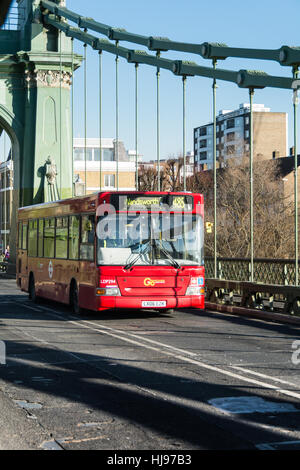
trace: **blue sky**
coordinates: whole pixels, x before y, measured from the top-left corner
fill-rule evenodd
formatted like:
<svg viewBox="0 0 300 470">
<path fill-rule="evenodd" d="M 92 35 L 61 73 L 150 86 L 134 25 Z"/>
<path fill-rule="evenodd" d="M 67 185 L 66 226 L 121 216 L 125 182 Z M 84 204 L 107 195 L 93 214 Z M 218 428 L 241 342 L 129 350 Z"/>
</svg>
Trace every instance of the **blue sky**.
<svg viewBox="0 0 300 470">
<path fill-rule="evenodd" d="M 215 0 L 211 2 L 196 0 L 153 0 L 149 2 L 142 0 L 116 0 L 112 1 L 90 0 L 66 0 L 67 7 L 78 13 L 114 27 L 120 27 L 137 34 L 167 37 L 174 40 L 194 43 L 211 42 L 223 42 L 230 46 L 277 49 L 284 44 L 294 46 L 300 45 L 299 28 L 300 9 L 299 0 L 289 0 L 284 3 L 278 0 L 253 0 L 249 2 L 238 0 Z M 160 83 L 160 148 L 161 158 L 179 154 L 182 150 L 182 81 L 170 72 L 162 71 Z M 139 67 L 139 148 L 145 160 L 156 158 L 156 70 L 145 65 Z M 194 77 L 187 80 L 186 128 L 187 150 L 192 150 L 193 128 L 210 121 L 212 117 L 212 83 L 209 79 Z M 119 138 L 124 141 L 126 148 L 134 149 L 135 144 L 134 103 L 134 66 L 120 58 L 119 75 Z M 115 137 L 115 66 L 114 57 L 104 52 L 103 59 L 103 137 Z M 88 72 L 88 85 L 87 98 L 88 118 L 87 137 L 95 137 L 99 136 L 98 75 L 98 53 L 88 48 L 87 68 Z M 265 89 L 255 92 L 254 102 L 263 103 L 273 111 L 287 112 L 289 116 L 289 145 L 292 145 L 292 96 L 290 91 L 273 89 Z M 263 70 L 269 74 L 290 76 L 291 69 L 282 67 L 275 62 L 228 59 L 217 64 L 221 68 L 237 70 L 244 68 L 248 69 Z M 248 102 L 248 91 L 240 89 L 235 85 L 224 82 L 218 82 L 217 101 L 217 109 L 235 109 L 243 102 Z M 83 70 L 79 69 L 75 75 L 75 88 L 74 136 L 84 136 L 83 116 Z M 164 57 L 175 59 L 191 60 L 203 65 L 210 66 L 211 62 L 192 54 L 186 55 L 179 53 L 164 53 Z M 83 46 L 77 42 L 75 51 L 83 55 Z M 121 42 L 125 47 L 141 49 L 141 46 Z"/>
</svg>

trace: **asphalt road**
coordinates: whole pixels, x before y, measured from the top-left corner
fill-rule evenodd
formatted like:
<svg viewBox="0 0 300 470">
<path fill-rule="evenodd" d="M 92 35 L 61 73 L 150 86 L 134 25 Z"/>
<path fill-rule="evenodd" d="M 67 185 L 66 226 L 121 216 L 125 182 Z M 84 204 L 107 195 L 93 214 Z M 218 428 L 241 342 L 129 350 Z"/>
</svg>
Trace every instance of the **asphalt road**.
<svg viewBox="0 0 300 470">
<path fill-rule="evenodd" d="M 16 288 L 15 281 L 0 279 L 0 352 L 5 350 L 5 364 L 0 364 L 0 449 L 41 449 L 164 450 L 173 451 L 200 449 L 300 449 L 300 327 L 237 317 L 232 315 L 192 310 L 164 314 L 128 311 L 75 316 L 65 307 L 49 302 L 34 304 Z"/>
</svg>

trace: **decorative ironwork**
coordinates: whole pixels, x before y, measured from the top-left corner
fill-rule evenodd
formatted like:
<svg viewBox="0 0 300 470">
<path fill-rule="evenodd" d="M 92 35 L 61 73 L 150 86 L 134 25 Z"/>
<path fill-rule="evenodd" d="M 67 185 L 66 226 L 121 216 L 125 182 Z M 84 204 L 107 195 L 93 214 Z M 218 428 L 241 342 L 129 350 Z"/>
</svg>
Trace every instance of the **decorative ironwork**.
<svg viewBox="0 0 300 470">
<path fill-rule="evenodd" d="M 254 257 L 253 264 L 254 268 L 253 281 L 259 283 L 281 285 L 295 285 L 295 260 L 291 259 L 255 259 Z M 251 262 L 250 258 L 238 258 L 234 259 L 230 258 L 218 258 L 217 263 L 217 276 L 219 279 L 223 279 L 239 281 L 251 281 Z M 206 278 L 214 278 L 214 258 L 206 258 L 205 262 Z"/>
</svg>

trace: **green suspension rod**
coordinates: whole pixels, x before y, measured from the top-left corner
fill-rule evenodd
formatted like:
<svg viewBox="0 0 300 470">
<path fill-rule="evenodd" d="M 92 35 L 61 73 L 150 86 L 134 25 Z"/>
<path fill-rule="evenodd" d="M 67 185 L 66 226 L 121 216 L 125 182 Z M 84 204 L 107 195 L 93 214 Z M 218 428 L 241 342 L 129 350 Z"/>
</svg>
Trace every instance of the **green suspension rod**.
<svg viewBox="0 0 300 470">
<path fill-rule="evenodd" d="M 116 186 L 117 192 L 119 189 L 119 107 L 118 86 L 118 70 L 119 56 L 117 55 L 115 59 L 116 65 L 115 81 L 116 95 L 116 147 L 115 145 L 116 151 Z M 116 46 L 118 46 L 118 44 L 116 41 Z"/>
<path fill-rule="evenodd" d="M 135 67 L 135 154 L 136 152 L 135 159 L 135 186 L 137 191 L 138 189 L 138 65 L 136 62 Z"/>
<path fill-rule="evenodd" d="M 183 188 L 185 192 L 186 190 L 186 140 L 186 76 L 182 76 L 183 90 Z"/>
<path fill-rule="evenodd" d="M 60 171 L 59 169 L 60 177 L 60 194 L 59 196 L 61 200 L 62 196 L 62 41 L 61 36 L 62 38 L 62 33 L 63 32 L 59 31 L 59 45 L 60 55 L 59 53 L 60 59 L 60 77 L 59 84 L 60 82 L 59 91 L 59 105 L 60 127 L 59 136 L 60 134 L 59 141 L 59 165 Z"/>
<path fill-rule="evenodd" d="M 157 114 L 157 191 L 161 191 L 160 176 L 160 103 L 159 96 L 160 74 L 160 70 L 158 66 L 157 68 L 156 76 L 157 78 L 156 82 L 157 106 L 157 110 L 156 108 Z M 158 50 L 156 54 L 158 58 L 160 57 L 160 53 Z"/>
<path fill-rule="evenodd" d="M 253 103 L 254 89 L 250 88 L 249 90 L 250 106 L 250 281 L 254 283 L 254 217 L 253 210 L 254 212 L 253 203 Z"/>
<path fill-rule="evenodd" d="M 99 145 L 100 159 L 100 173 L 99 177 L 100 189 L 101 192 L 102 188 L 102 51 L 99 51 L 99 141 L 100 147 Z"/>
<path fill-rule="evenodd" d="M 294 111 L 293 115 L 294 123 L 294 212 L 295 210 L 294 219 L 295 243 L 295 285 L 298 286 L 299 282 L 299 275 L 298 260 L 299 256 L 298 237 L 298 231 L 299 227 L 298 220 L 298 155 L 297 146 L 298 142 L 297 133 L 297 122 L 298 100 L 298 94 L 297 96 L 298 89 L 294 90 L 293 105 L 293 111 Z M 293 72 L 293 76 L 294 80 L 298 80 L 298 67 L 294 67 Z"/>
<path fill-rule="evenodd" d="M 85 165 L 84 163 L 85 187 L 85 194 L 87 194 L 87 54 L 86 50 L 87 48 L 87 44 L 84 44 L 84 159 Z"/>
<path fill-rule="evenodd" d="M 71 45 L 72 63 L 71 68 L 72 66 L 72 81 L 71 86 L 72 84 L 71 93 L 71 105 L 72 109 L 71 122 L 72 127 L 71 134 L 71 142 L 72 162 L 72 197 L 74 197 L 74 40 L 75 39 L 71 38 Z"/>
<path fill-rule="evenodd" d="M 213 90 L 213 172 L 214 194 L 214 205 L 213 203 L 214 209 L 214 278 L 217 278 L 217 171 L 216 138 L 216 93 L 217 87 L 216 80 L 214 77 L 212 86 Z M 216 69 L 217 61 L 213 59 L 213 68 Z"/>
</svg>

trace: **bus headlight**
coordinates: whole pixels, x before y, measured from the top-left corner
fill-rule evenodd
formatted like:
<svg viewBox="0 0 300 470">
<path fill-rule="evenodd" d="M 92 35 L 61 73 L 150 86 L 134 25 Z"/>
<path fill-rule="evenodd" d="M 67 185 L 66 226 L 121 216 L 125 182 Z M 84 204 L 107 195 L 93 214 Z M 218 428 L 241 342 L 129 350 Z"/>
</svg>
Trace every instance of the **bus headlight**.
<svg viewBox="0 0 300 470">
<path fill-rule="evenodd" d="M 120 291 L 118 287 L 111 287 L 107 288 L 97 288 L 96 291 L 96 295 L 99 296 L 121 296 Z"/>
<path fill-rule="evenodd" d="M 205 291 L 204 287 L 192 286 L 188 286 L 187 290 L 186 291 L 185 295 L 190 296 L 197 296 L 204 295 Z"/>
</svg>

